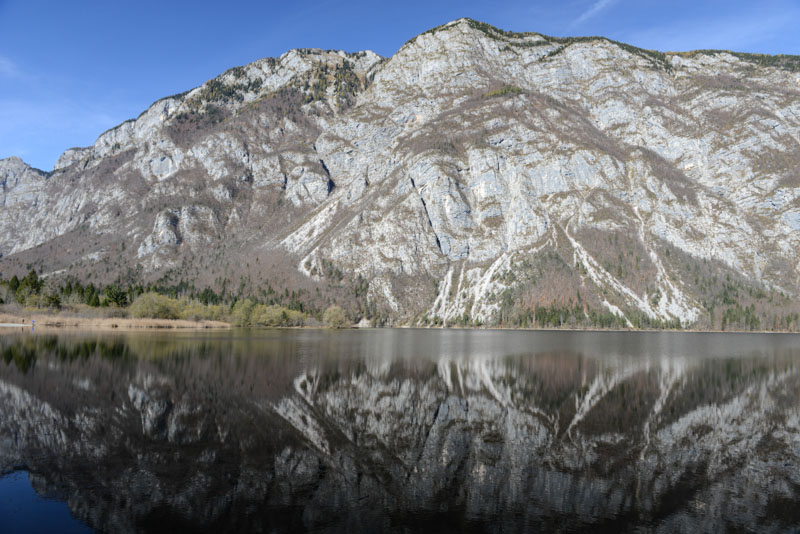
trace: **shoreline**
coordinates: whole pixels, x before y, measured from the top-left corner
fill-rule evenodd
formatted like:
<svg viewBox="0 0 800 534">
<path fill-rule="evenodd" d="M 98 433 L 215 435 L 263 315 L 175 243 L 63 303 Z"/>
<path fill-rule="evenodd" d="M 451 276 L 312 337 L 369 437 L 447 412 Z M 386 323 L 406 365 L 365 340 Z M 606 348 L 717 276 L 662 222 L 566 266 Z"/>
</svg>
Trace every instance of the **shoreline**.
<svg viewBox="0 0 800 534">
<path fill-rule="evenodd" d="M 408 325 L 396 325 L 398 326 L 375 327 L 366 327 L 362 328 L 352 327 L 351 330 L 368 330 L 384 328 L 433 330 L 473 330 L 496 331 L 525 332 L 598 332 L 621 333 L 700 333 L 713 334 L 717 333 L 726 334 L 784 334 L 799 335 L 800 331 L 772 330 L 719 330 L 687 329 L 668 329 L 600 328 L 522 328 L 495 326 L 491 327 L 481 326 L 461 327 L 463 326 L 435 327 Z"/>
<path fill-rule="evenodd" d="M 169 330 L 177 331 L 198 330 L 223 330 L 236 328 L 278 330 L 299 330 L 313 329 L 336 330 L 322 326 L 260 327 L 240 327 L 221 321 L 195 321 L 180 319 L 85 317 L 54 314 L 12 314 L 0 311 L 0 334 L 27 331 L 32 326 L 31 320 L 35 321 L 35 331 L 62 331 L 66 330 L 79 331 L 107 330 L 116 331 Z M 460 326 L 438 327 L 411 325 L 399 325 L 380 327 L 358 327 L 354 325 L 340 330 L 366 331 L 386 328 L 459 331 L 457 330 L 527 332 L 589 332 L 630 333 L 688 333 L 721 334 L 789 334 L 796 335 L 800 332 L 786 331 L 756 330 L 752 331 L 742 330 L 663 329 L 597 328 L 518 328 L 497 326 L 493 327 L 481 326 L 464 327 Z"/>
<path fill-rule="evenodd" d="M 94 318 L 73 316 L 38 314 L 18 314 L 0 313 L 0 323 L 7 323 L 16 325 L 11 327 L 0 327 L 0 333 L 11 332 L 18 332 L 20 327 L 24 330 L 31 328 L 33 325 L 31 321 L 35 321 L 35 331 L 44 330 L 124 330 L 128 331 L 139 330 L 195 330 L 218 329 L 230 329 L 233 325 L 219 321 L 194 321 L 178 319 L 121 318 L 98 317 Z"/>
</svg>

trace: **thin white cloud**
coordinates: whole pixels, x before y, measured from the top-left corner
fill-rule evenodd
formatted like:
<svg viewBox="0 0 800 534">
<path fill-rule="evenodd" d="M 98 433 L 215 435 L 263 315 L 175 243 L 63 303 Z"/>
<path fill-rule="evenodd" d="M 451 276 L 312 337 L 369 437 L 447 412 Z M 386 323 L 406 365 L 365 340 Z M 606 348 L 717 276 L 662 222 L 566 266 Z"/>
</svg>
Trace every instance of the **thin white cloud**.
<svg viewBox="0 0 800 534">
<path fill-rule="evenodd" d="M 580 25 L 596 15 L 602 11 L 611 7 L 620 0 L 596 0 L 593 4 L 571 23 L 570 26 L 573 27 Z"/>
<path fill-rule="evenodd" d="M 701 49 L 725 49 L 744 52 L 757 51 L 767 36 L 791 30 L 800 20 L 800 9 L 786 11 L 779 15 L 752 17 L 742 15 L 711 20 L 695 21 L 676 21 L 671 24 L 653 27 L 618 36 L 619 39 L 637 46 L 665 51 L 683 51 Z M 788 50 L 784 53 L 796 53 L 796 50 Z"/>
</svg>

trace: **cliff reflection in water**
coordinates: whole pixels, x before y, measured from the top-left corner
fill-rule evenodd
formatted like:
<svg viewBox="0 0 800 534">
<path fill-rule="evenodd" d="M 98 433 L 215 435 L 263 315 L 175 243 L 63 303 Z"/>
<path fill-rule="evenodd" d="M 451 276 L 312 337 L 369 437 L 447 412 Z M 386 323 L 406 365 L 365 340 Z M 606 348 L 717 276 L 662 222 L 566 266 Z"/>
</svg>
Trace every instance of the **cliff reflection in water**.
<svg viewBox="0 0 800 534">
<path fill-rule="evenodd" d="M 241 333 L 89 335 L 13 335 L 0 337 L 0 469 L 28 469 L 37 490 L 63 497 L 74 514 L 96 529 L 119 532 L 175 529 L 277 531 L 312 529 L 339 531 L 410 529 L 524 531 L 540 527 L 561 531 L 647 528 L 657 531 L 785 530 L 800 525 L 798 506 L 800 479 L 800 342 L 793 336 L 382 330 L 363 332 L 296 331 Z"/>
</svg>

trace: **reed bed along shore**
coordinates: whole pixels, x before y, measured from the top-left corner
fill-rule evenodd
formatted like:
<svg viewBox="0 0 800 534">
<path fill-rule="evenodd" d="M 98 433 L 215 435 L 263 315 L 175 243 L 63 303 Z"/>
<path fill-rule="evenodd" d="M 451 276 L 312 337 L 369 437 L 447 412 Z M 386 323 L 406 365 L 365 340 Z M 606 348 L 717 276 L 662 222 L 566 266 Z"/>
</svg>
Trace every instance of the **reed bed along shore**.
<svg viewBox="0 0 800 534">
<path fill-rule="evenodd" d="M 24 324 L 26 328 L 35 324 L 35 330 L 56 329 L 110 329 L 134 330 L 141 329 L 208 329 L 231 328 L 230 324 L 225 322 L 206 320 L 194 321 L 178 319 L 121 318 L 105 317 L 87 317 L 71 316 L 60 314 L 46 314 L 38 313 L 28 314 L 22 313 L 16 314 L 0 313 L 0 323 L 17 324 Z M 9 328 L 0 328 L 0 333 L 4 330 L 19 331 L 19 326 Z"/>
</svg>

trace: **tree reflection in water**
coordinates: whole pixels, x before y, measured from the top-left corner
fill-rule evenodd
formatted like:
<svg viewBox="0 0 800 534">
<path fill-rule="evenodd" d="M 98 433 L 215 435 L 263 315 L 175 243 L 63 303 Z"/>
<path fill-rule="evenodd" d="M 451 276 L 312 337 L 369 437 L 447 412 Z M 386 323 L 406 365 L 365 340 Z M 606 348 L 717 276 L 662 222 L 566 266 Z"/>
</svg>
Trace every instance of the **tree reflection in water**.
<svg viewBox="0 0 800 534">
<path fill-rule="evenodd" d="M 800 392 L 797 362 L 800 344 L 795 336 L 730 334 L 604 333 L 389 330 L 338 332 L 301 330 L 206 333 L 11 335 L 0 337 L 0 469 L 25 469 L 37 479 L 37 490 L 61 496 L 75 515 L 95 528 L 109 531 L 208 530 L 488 530 L 492 531 L 636 529 L 718 531 L 733 529 L 782 530 L 800 525 L 796 503 L 800 481 Z"/>
</svg>

